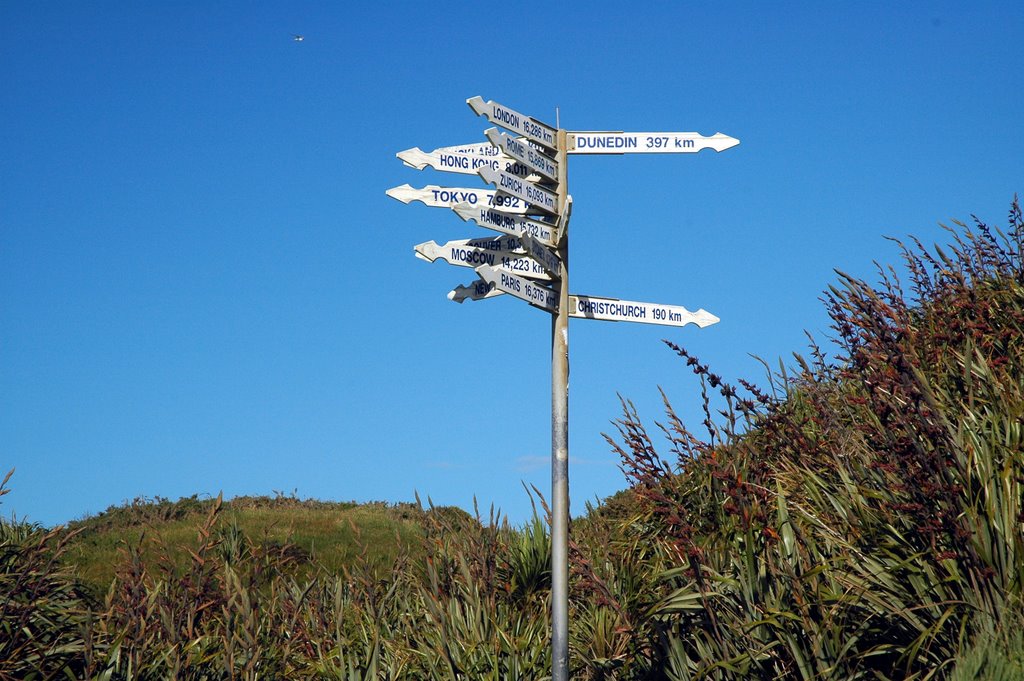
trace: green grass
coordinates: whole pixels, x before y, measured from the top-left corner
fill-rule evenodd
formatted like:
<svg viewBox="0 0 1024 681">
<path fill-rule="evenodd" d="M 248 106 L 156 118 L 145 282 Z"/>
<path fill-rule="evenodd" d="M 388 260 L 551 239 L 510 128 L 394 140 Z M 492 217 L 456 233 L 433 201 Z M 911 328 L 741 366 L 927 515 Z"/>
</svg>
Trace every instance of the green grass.
<svg viewBox="0 0 1024 681">
<path fill-rule="evenodd" d="M 422 554 L 423 524 L 429 512 L 410 504 L 328 502 L 280 497 L 243 497 L 225 502 L 215 528 L 228 538 L 232 532 L 239 532 L 269 550 L 286 548 L 298 562 L 293 574 L 308 576 L 316 565 L 338 575 L 358 561 L 373 568 L 388 571 L 403 551 L 418 559 Z M 152 564 L 165 549 L 175 563 L 185 563 L 189 549 L 196 550 L 200 540 L 197 529 L 215 501 L 189 497 L 174 502 L 163 499 L 133 501 L 70 524 L 67 530 L 71 536 L 63 562 L 72 568 L 93 595 L 101 596 L 111 584 L 119 557 L 127 546 L 140 546 L 144 560 Z M 460 509 L 446 511 L 466 515 Z"/>
</svg>

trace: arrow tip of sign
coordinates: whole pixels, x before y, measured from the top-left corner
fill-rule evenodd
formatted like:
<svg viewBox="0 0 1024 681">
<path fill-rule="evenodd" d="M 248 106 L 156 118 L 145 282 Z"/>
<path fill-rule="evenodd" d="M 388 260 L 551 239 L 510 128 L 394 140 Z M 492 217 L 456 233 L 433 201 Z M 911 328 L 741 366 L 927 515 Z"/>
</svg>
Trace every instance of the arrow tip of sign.
<svg viewBox="0 0 1024 681">
<path fill-rule="evenodd" d="M 408 183 L 400 186 L 391 188 L 386 190 L 386 194 L 390 197 L 407 204 L 411 200 L 410 193 L 414 190 Z"/>
<path fill-rule="evenodd" d="M 479 116 L 485 111 L 486 105 L 483 99 L 479 96 L 475 96 L 466 100 L 471 109 Z"/>
<path fill-rule="evenodd" d="M 417 147 L 416 147 L 396 153 L 396 157 L 403 161 L 405 165 L 421 171 L 427 164 L 427 154 Z"/>
<path fill-rule="evenodd" d="M 716 132 L 713 137 L 720 141 L 718 143 L 715 147 L 716 151 L 719 152 L 731 148 L 740 144 L 740 140 L 724 134 Z"/>
<path fill-rule="evenodd" d="M 432 240 L 414 246 L 414 253 L 417 258 L 430 262 L 434 262 L 439 248 L 437 242 Z"/>
<path fill-rule="evenodd" d="M 493 283 L 496 278 L 497 268 L 487 265 L 482 265 L 474 269 L 480 279 L 481 279 L 488 283 Z"/>
<path fill-rule="evenodd" d="M 460 295 L 460 291 L 457 289 L 452 289 L 447 295 L 448 300 L 461 304 L 464 300 L 464 296 Z"/>
<path fill-rule="evenodd" d="M 712 325 L 721 321 L 717 316 L 702 309 L 698 309 L 694 314 L 694 321 L 700 328 L 704 328 L 708 326 Z"/>
<path fill-rule="evenodd" d="M 485 164 L 479 167 L 477 172 L 484 181 L 490 184 L 496 184 L 499 180 L 499 176 L 497 171 L 489 165 Z"/>
<path fill-rule="evenodd" d="M 462 202 L 464 203 L 453 204 L 451 207 L 454 212 L 464 221 L 470 220 L 475 210 L 473 204 Z"/>
</svg>

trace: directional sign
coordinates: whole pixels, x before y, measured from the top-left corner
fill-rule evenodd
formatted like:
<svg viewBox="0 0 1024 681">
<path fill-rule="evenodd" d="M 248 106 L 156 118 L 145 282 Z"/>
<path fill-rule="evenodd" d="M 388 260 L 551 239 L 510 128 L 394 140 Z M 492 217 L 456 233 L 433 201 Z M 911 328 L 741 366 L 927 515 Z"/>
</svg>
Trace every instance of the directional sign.
<svg viewBox="0 0 1024 681">
<path fill-rule="evenodd" d="M 471 220 L 485 228 L 511 235 L 529 234 L 542 243 L 549 246 L 557 245 L 557 227 L 553 224 L 523 217 L 519 215 L 501 211 L 483 206 L 461 203 L 451 207 L 462 220 Z"/>
<path fill-rule="evenodd" d="M 593 319 L 608 321 L 624 321 L 672 326 L 683 326 L 692 322 L 702 328 L 721 321 L 718 317 L 701 309 L 696 312 L 689 312 L 685 307 L 578 295 L 569 295 L 570 317 Z"/>
<path fill-rule="evenodd" d="M 429 152 L 424 152 L 417 147 L 399 152 L 395 155 L 404 162 L 406 166 L 421 170 L 428 167 L 441 171 L 476 175 L 478 168 L 485 165 L 522 177 L 536 177 L 529 166 L 503 153 L 489 142 L 439 148 Z"/>
<path fill-rule="evenodd" d="M 477 115 L 483 115 L 491 122 L 513 132 L 518 133 L 551 149 L 557 149 L 557 130 L 533 118 L 517 112 L 497 103 L 492 100 L 485 103 L 480 96 L 467 99 L 467 103 Z"/>
<path fill-rule="evenodd" d="M 482 265 L 491 266 L 532 279 L 550 280 L 551 277 L 540 264 L 524 254 L 519 237 L 513 236 L 450 241 L 442 245 L 432 241 L 416 245 L 414 251 L 417 257 L 432 262 L 439 259 L 456 266 L 476 268 Z"/>
<path fill-rule="evenodd" d="M 527 141 L 515 138 L 505 133 L 501 133 L 495 128 L 490 128 L 484 132 L 493 146 L 504 152 L 503 156 L 511 157 L 529 169 L 553 181 L 558 181 L 558 169 L 556 161 L 543 153 Z"/>
<path fill-rule="evenodd" d="M 537 239 L 525 234 L 518 238 L 527 255 L 541 265 L 554 279 L 561 279 L 561 261 L 556 253 L 542 244 Z"/>
<path fill-rule="evenodd" d="M 460 285 L 448 293 L 448 299 L 461 304 L 466 300 L 471 300 L 475 301 L 492 298 L 500 295 L 504 295 L 504 291 L 498 289 L 493 285 L 481 279 L 478 279 L 468 285 L 464 286 Z"/>
<path fill-rule="evenodd" d="M 440 246 L 434 240 L 413 246 L 416 256 L 429 262 L 439 258 L 451 264 L 476 268 L 481 265 L 494 265 L 501 262 L 501 257 L 522 257 L 524 253 L 519 238 L 514 236 L 504 236 L 450 241 Z"/>
<path fill-rule="evenodd" d="M 537 307 L 552 312 L 558 311 L 558 296 L 555 291 L 524 278 L 497 268 L 484 265 L 476 269 L 477 274 L 486 282 L 495 286 L 495 288 L 527 302 Z"/>
<path fill-rule="evenodd" d="M 740 144 L 739 140 L 721 133 L 716 133 L 709 137 L 690 132 L 647 132 L 582 131 L 568 133 L 568 154 L 612 154 L 635 153 L 695 153 L 707 147 L 719 152 Z"/>
<path fill-rule="evenodd" d="M 525 213 L 531 207 L 519 198 L 507 195 L 493 190 L 473 188 L 453 188 L 428 185 L 419 190 L 406 184 L 386 190 L 387 195 L 406 204 L 417 200 L 429 206 L 449 208 L 460 203 L 483 207 L 499 207 L 504 211 L 512 213 Z"/>
<path fill-rule="evenodd" d="M 503 192 L 519 199 L 535 208 L 551 214 L 557 214 L 558 206 L 558 201 L 555 193 L 516 176 L 484 166 L 478 169 L 478 173 L 486 182 L 495 186 Z"/>
</svg>

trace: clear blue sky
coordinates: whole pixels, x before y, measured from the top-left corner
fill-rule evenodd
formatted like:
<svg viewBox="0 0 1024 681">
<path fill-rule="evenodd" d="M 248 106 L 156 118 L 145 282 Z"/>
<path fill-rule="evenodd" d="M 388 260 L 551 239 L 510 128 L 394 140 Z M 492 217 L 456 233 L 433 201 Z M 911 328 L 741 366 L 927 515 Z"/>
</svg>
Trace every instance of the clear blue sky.
<svg viewBox="0 0 1024 681">
<path fill-rule="evenodd" d="M 445 298 L 450 288 L 474 279 L 470 270 L 414 259 L 415 243 L 491 235 L 443 209 L 394 202 L 384 191 L 399 184 L 483 187 L 480 179 L 405 168 L 394 153 L 481 141 L 487 124 L 464 104 L 476 94 L 553 123 L 557 106 L 564 129 L 724 132 L 742 143 L 720 154 L 570 158 L 572 292 L 705 308 L 723 321 L 704 330 L 575 320 L 571 323 L 570 481 L 574 510 L 625 485 L 602 434 L 619 414 L 617 392 L 633 400 L 650 423 L 661 415 L 659 385 L 688 420 L 699 424 L 697 382 L 660 339 L 680 342 L 728 379 L 764 377 L 752 354 L 774 363 L 806 348 L 805 329 L 823 338 L 829 324 L 818 296 L 836 279 L 833 268 L 874 280 L 873 261 L 896 263 L 897 251 L 884 235 L 943 241 L 938 223 L 975 214 L 1002 225 L 1013 193 L 1024 191 L 1024 5 L 1016 2 L 820 3 L 411 3 L 92 3 L 0 3 L 0 473 L 17 468 L 0 511 L 51 526 L 136 497 L 289 493 L 332 500 L 412 500 L 414 490 L 440 504 L 498 506 L 519 523 L 530 507 L 520 481 L 549 489 L 550 415 L 549 318 L 510 297 L 456 306 Z"/>
</svg>

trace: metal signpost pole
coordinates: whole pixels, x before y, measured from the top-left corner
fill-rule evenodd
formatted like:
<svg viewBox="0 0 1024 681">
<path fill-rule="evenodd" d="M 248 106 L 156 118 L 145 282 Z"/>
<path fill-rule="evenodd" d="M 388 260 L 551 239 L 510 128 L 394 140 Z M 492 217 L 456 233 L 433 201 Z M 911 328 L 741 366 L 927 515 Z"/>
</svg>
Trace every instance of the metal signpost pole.
<svg viewBox="0 0 1024 681">
<path fill-rule="evenodd" d="M 559 254 L 561 258 L 560 279 L 558 286 L 559 309 L 552 316 L 552 511 L 551 527 L 552 549 L 552 681 L 569 681 L 568 615 L 568 531 L 569 509 L 568 478 L 568 389 L 569 367 L 568 341 L 569 298 L 568 253 L 568 226 L 569 212 L 567 187 L 566 131 L 558 129 L 558 172 Z"/>
<path fill-rule="evenodd" d="M 695 153 L 706 147 L 719 152 L 739 144 L 739 140 L 720 133 L 708 136 L 687 132 L 568 131 L 550 126 L 492 101 L 474 97 L 466 101 L 473 111 L 514 134 L 486 130 L 487 142 L 441 147 L 427 153 L 415 147 L 396 154 L 409 167 L 477 175 L 495 189 L 428 186 L 418 189 L 406 184 L 386 190 L 396 200 L 452 209 L 463 219 L 508 236 L 421 243 L 413 248 L 417 256 L 430 262 L 441 260 L 457 266 L 474 268 L 478 279 L 447 294 L 455 302 L 487 300 L 508 294 L 552 315 L 552 370 L 551 617 L 552 681 L 569 681 L 568 600 L 568 536 L 569 514 L 568 473 L 568 321 L 570 317 L 674 326 L 694 324 L 702 328 L 719 322 L 718 317 L 702 309 L 692 312 L 681 306 L 569 293 L 569 225 L 573 202 L 567 191 L 567 155 L 574 154 Z"/>
</svg>

